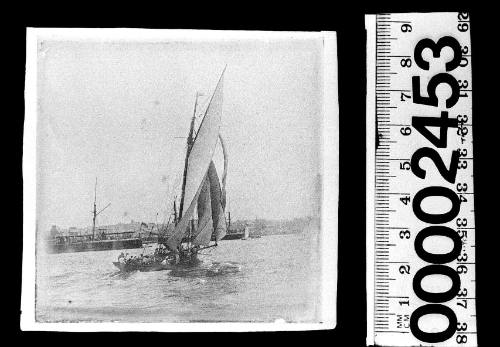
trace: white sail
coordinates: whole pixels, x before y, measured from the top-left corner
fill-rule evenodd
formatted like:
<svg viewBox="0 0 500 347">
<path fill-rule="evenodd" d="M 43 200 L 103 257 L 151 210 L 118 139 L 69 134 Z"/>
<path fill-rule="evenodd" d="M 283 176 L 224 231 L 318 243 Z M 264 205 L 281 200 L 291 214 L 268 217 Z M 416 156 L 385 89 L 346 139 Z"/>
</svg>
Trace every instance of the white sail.
<svg viewBox="0 0 500 347">
<path fill-rule="evenodd" d="M 211 221 L 207 223 L 206 223 L 204 227 L 201 231 L 193 241 L 194 246 L 195 245 L 200 245 L 205 246 L 209 245 L 213 231 L 213 227 Z"/>
<path fill-rule="evenodd" d="M 189 221 L 192 217 L 197 200 L 201 190 L 204 179 L 213 156 L 218 139 L 222 113 L 223 89 L 223 72 L 213 94 L 206 111 L 202 122 L 199 128 L 188 158 L 188 164 L 186 174 L 186 182 L 184 192 L 183 206 L 188 206 L 170 238 L 166 242 L 171 249 L 176 249 L 182 241 Z"/>
</svg>

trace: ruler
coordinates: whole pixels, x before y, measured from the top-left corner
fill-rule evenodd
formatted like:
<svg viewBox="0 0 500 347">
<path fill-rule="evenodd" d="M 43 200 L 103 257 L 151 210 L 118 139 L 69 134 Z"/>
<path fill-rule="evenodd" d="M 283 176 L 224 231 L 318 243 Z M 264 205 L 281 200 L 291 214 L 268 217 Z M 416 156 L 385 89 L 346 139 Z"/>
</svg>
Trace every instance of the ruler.
<svg viewBox="0 0 500 347">
<path fill-rule="evenodd" d="M 477 346 L 475 301 L 475 248 L 472 123 L 472 100 L 470 21 L 469 13 L 399 13 L 366 16 L 367 44 L 367 294 L 367 341 L 369 345 L 392 346 Z"/>
</svg>

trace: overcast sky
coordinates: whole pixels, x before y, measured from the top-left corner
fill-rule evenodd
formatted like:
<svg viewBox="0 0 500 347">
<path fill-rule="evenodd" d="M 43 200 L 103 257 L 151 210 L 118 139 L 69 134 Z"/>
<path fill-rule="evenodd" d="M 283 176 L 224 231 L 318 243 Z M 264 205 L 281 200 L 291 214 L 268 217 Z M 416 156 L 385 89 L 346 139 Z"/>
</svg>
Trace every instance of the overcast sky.
<svg viewBox="0 0 500 347">
<path fill-rule="evenodd" d="M 44 41 L 39 44 L 38 87 L 39 103 L 37 139 L 38 157 L 37 211 L 39 228 L 46 231 L 53 224 L 63 227 L 91 225 L 95 176 L 98 176 L 97 197 L 98 208 L 112 203 L 98 218 L 97 225 L 136 221 L 155 221 L 157 212 L 159 223 L 170 213 L 173 196 L 180 194 L 186 138 L 197 90 L 205 94 L 200 100 L 200 112 L 204 108 L 225 65 L 224 96 L 221 133 L 224 137 L 229 156 L 227 187 L 230 211 L 234 219 L 273 218 L 280 219 L 311 215 L 316 207 L 314 203 L 316 178 L 320 170 L 322 86 L 322 40 L 273 40 L 149 43 L 141 42 L 68 42 Z M 221 150 L 217 148 L 216 163 L 221 175 Z"/>
</svg>

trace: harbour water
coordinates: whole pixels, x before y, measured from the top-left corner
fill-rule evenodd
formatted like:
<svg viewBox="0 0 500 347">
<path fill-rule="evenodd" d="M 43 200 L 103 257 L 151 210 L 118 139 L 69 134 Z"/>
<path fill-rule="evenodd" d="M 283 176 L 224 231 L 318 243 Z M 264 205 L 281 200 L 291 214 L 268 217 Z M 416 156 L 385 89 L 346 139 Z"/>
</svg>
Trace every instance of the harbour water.
<svg viewBox="0 0 500 347">
<path fill-rule="evenodd" d="M 319 232 L 308 230 L 298 234 L 271 235 L 256 239 L 221 241 L 218 247 L 203 251 L 199 257 L 202 262 L 195 268 L 171 271 L 120 273 L 112 264 L 122 251 L 111 251 L 53 254 L 38 253 L 36 319 L 40 322 L 199 322 L 270 322 L 278 320 L 293 322 L 317 322 L 319 309 Z M 129 254 L 141 254 L 142 249 L 127 250 Z M 153 248 L 146 248 L 146 252 L 152 252 Z"/>
</svg>

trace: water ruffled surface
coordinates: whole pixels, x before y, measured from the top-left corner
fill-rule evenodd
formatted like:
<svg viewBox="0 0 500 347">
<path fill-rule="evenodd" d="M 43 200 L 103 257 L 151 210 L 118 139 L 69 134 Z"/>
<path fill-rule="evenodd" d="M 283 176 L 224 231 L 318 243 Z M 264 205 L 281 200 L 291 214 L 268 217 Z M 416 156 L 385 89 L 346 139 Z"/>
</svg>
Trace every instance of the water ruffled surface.
<svg viewBox="0 0 500 347">
<path fill-rule="evenodd" d="M 112 263 L 123 250 L 95 252 L 54 254 L 41 254 L 37 265 L 37 288 L 36 319 L 43 322 L 101 321 L 136 322 L 190 322 L 221 321 L 231 322 L 242 321 L 269 322 L 277 320 L 308 322 L 316 321 L 319 291 L 319 257 L 316 251 L 318 245 L 317 232 L 300 234 L 267 236 L 257 239 L 222 241 L 218 247 L 203 251 L 200 257 L 200 263 L 193 267 L 162 271 L 121 273 Z M 131 254 L 140 254 L 143 250 L 126 250 Z"/>
</svg>

